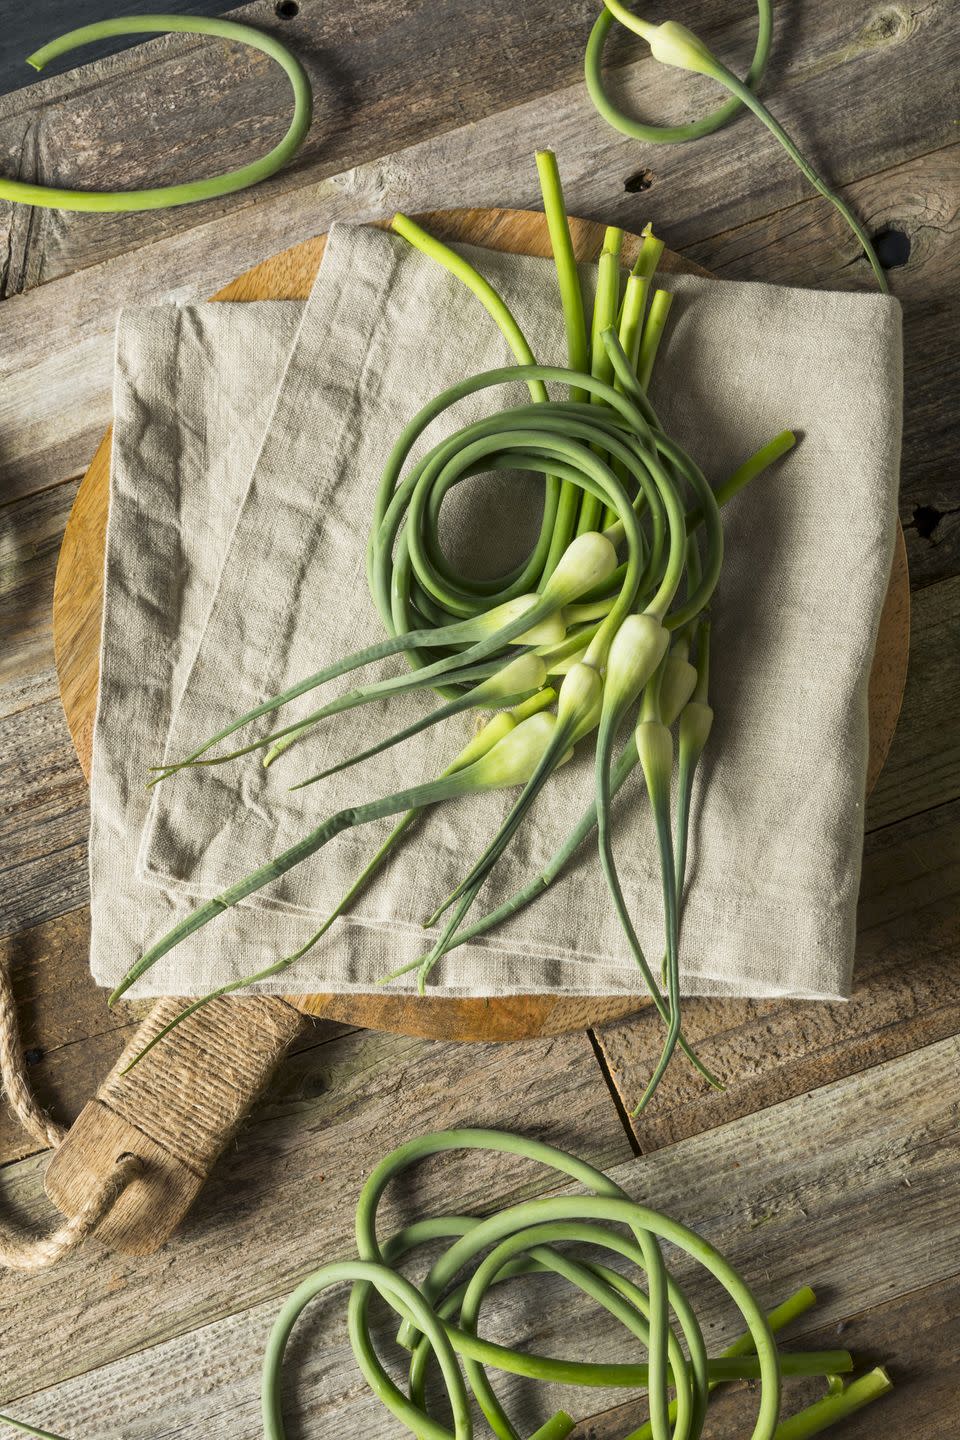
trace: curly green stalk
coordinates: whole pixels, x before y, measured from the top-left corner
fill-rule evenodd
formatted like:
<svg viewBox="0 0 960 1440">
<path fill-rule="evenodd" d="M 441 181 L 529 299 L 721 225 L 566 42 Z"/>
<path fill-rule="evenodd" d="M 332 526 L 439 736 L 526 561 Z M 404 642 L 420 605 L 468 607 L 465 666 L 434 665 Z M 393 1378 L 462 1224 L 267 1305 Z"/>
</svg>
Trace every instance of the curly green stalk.
<svg viewBox="0 0 960 1440">
<path fill-rule="evenodd" d="M 677 887 L 670 809 L 670 796 L 673 761 L 673 745 L 670 731 L 661 718 L 660 701 L 661 669 L 646 686 L 635 738 L 655 824 L 662 878 L 667 967 L 667 986 L 670 1014 L 668 1033 L 657 1064 L 634 1114 L 640 1113 L 653 1095 L 668 1065 L 679 1038 L 680 1026 L 679 922 Z"/>
<path fill-rule="evenodd" d="M 283 68 L 290 82 L 294 99 L 294 112 L 286 135 L 268 154 L 240 168 L 213 177 L 154 188 L 116 192 L 87 191 L 40 185 L 4 178 L 0 179 L 0 199 L 34 206 L 82 212 L 126 212 L 152 210 L 213 199 L 247 188 L 269 177 L 292 158 L 308 133 L 312 117 L 312 96 L 309 78 L 300 62 L 275 37 L 234 21 L 192 16 L 159 14 L 115 18 L 77 28 L 44 45 L 27 58 L 27 63 L 39 72 L 51 61 L 84 46 L 117 36 L 174 32 L 203 35 L 243 44 L 265 53 Z"/>
<path fill-rule="evenodd" d="M 585 79 L 588 92 L 597 110 L 610 125 L 622 132 L 645 143 L 683 143 L 716 132 L 729 122 L 741 109 L 741 100 L 731 97 L 715 110 L 698 120 L 671 126 L 655 125 L 636 120 L 615 106 L 606 92 L 602 72 L 603 50 L 616 18 L 625 24 L 630 23 L 623 17 L 632 15 L 624 6 L 611 3 L 598 15 L 589 39 L 585 57 Z M 754 54 L 746 79 L 747 86 L 754 88 L 759 84 L 765 70 L 772 38 L 772 0 L 757 0 L 758 30 Z"/>
<path fill-rule="evenodd" d="M 618 339 L 631 368 L 635 373 L 639 362 L 644 326 L 644 319 L 650 280 L 646 274 L 631 273 L 627 280 L 618 319 Z M 616 523 L 616 516 L 612 508 L 606 507 L 602 523 L 604 529 Z M 619 390 L 623 388 L 619 378 L 614 379 L 615 388 Z M 622 480 L 626 477 L 621 469 L 617 469 L 618 477 Z M 644 245 L 653 237 L 647 235 Z"/>
<path fill-rule="evenodd" d="M 492 285 L 457 252 L 437 240 L 408 217 L 398 213 L 391 222 L 391 229 L 460 280 L 479 300 L 497 325 L 519 363 L 535 365 L 536 359 L 512 312 Z M 574 530 L 575 513 L 579 499 L 577 492 L 560 484 L 555 477 L 547 476 L 544 514 L 541 526 L 541 539 L 548 540 L 542 578 L 548 578 L 563 552 Z M 564 229 L 567 221 L 555 162 L 551 178 L 549 160 L 541 170 L 541 182 L 546 174 L 553 225 L 551 237 L 560 229 L 557 207 L 562 207 Z M 532 381 L 529 387 L 533 401 L 547 402 L 548 394 L 542 382 Z M 561 294 L 570 304 L 569 278 L 564 274 Z M 576 365 L 571 352 L 571 368 L 585 368 L 580 354 Z M 545 206 L 548 193 L 544 190 Z"/>
<path fill-rule="evenodd" d="M 710 620 L 705 616 L 699 623 L 697 634 L 696 682 L 690 699 L 681 712 L 678 742 L 678 765 L 676 874 L 678 891 L 682 894 L 686 871 L 691 799 L 697 766 L 708 741 L 714 713 L 707 702 L 709 675 Z"/>
<path fill-rule="evenodd" d="M 458 914 L 462 918 L 487 875 L 499 859 L 546 780 L 578 738 L 590 728 L 592 708 L 595 704 L 598 717 L 600 678 L 597 666 L 604 660 L 610 640 L 635 599 L 642 571 L 636 516 L 619 482 L 610 470 L 577 446 L 583 479 L 593 478 L 602 499 L 608 497 L 615 505 L 629 542 L 627 567 L 619 596 L 588 647 L 584 662 L 574 665 L 564 678 L 558 699 L 558 724 L 554 738 L 499 832 L 464 881 L 456 888 L 428 923 L 432 923 L 451 905 L 466 896 L 466 904 L 459 907 Z M 435 946 L 423 963 L 420 986 L 425 983 L 425 975 L 443 952 Z M 574 544 L 610 545 L 595 532 L 580 535 Z M 675 526 L 683 527 L 682 515 L 673 496 L 676 511 Z M 586 684 L 591 695 L 581 692 Z M 444 937 L 451 938 L 449 925 Z M 602 386 L 610 394 L 610 386 Z"/>
<path fill-rule="evenodd" d="M 825 182 L 805 159 L 792 139 L 757 97 L 749 84 L 742 81 L 721 63 L 695 34 L 682 25 L 670 21 L 657 25 L 640 19 L 618 0 L 605 0 L 606 7 L 622 24 L 648 41 L 654 58 L 666 65 L 706 75 L 726 88 L 737 101 L 749 108 L 774 137 L 817 191 L 837 210 L 861 245 L 881 291 L 889 294 L 889 285 L 869 235 L 845 201 Z"/>
<path fill-rule="evenodd" d="M 598 266 L 596 290 L 591 326 L 590 367 L 594 377 L 608 383 L 612 381 L 613 371 L 602 337 L 605 331 L 616 324 L 620 305 L 620 257 L 623 241 L 623 230 L 617 227 L 607 227 Z M 582 502 L 578 529 L 580 533 L 596 529 L 601 522 L 603 507 L 600 501 L 593 497 L 585 497 Z M 591 397 L 592 404 L 603 403 L 595 392 Z"/>
</svg>

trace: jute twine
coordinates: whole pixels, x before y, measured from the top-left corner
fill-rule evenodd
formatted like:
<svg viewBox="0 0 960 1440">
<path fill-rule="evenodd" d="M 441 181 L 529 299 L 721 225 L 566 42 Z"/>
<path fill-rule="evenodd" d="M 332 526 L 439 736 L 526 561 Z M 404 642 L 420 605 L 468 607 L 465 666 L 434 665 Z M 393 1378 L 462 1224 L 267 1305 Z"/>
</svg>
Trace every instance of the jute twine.
<svg viewBox="0 0 960 1440">
<path fill-rule="evenodd" d="M 122 1191 L 140 1170 L 141 1164 L 136 1155 L 119 1156 L 113 1170 L 91 1192 L 77 1213 L 46 1234 L 39 1235 L 0 1224 L 0 1266 L 21 1271 L 34 1271 L 51 1266 L 78 1247 L 96 1228 Z M 0 956 L 0 1084 L 10 1106 L 23 1129 L 42 1146 L 57 1149 L 68 1132 L 48 1116 L 39 1105 L 26 1078 L 26 1064 L 17 1025 L 15 1002 L 7 961 Z"/>
</svg>

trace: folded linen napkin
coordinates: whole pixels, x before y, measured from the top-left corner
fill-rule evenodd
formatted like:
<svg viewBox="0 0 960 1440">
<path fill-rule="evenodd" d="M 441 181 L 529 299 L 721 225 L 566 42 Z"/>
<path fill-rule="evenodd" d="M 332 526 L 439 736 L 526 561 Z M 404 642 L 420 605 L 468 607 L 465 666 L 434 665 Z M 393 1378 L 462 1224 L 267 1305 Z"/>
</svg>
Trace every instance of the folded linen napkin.
<svg viewBox="0 0 960 1440">
<path fill-rule="evenodd" d="M 120 320 L 103 656 L 92 792 L 93 974 L 114 985 L 142 949 L 202 897 L 212 895 L 341 807 L 435 775 L 461 747 L 472 721 L 464 716 L 304 792 L 287 787 L 430 706 L 424 695 L 352 712 L 313 732 L 267 772 L 253 759 L 181 774 L 144 797 L 144 766 L 180 757 L 234 716 L 331 660 L 383 635 L 362 573 L 371 499 L 388 448 L 405 421 L 443 385 L 510 360 L 497 329 L 451 276 L 381 230 L 336 228 L 294 339 L 295 305 L 219 305 L 131 312 Z M 841 997 L 849 991 L 862 838 L 867 681 L 893 540 L 901 406 L 899 305 L 884 296 L 821 293 L 672 276 L 676 299 L 652 394 L 662 419 L 716 481 L 786 424 L 803 434 L 800 447 L 725 510 L 726 560 L 714 611 L 712 698 L 717 717 L 700 779 L 682 940 L 686 993 Z M 297 968 L 264 989 L 364 990 L 424 951 L 423 918 L 456 883 L 494 832 L 513 797 L 499 794 L 443 806 L 425 816 L 386 870 Z M 589 842 L 567 875 L 533 906 L 488 936 L 451 952 L 430 978 L 444 994 L 629 993 L 639 988 Z M 390 821 L 342 835 L 315 858 L 200 931 L 149 971 L 132 993 L 198 993 L 248 973 L 299 947 L 377 848 Z M 528 477 L 499 477 L 458 486 L 444 541 L 457 563 L 484 569 L 492 529 L 521 542 L 535 524 L 538 488 Z M 553 852 L 591 796 L 592 764 L 583 756 L 557 774 L 478 901 L 486 910 L 524 883 Z M 470 257 L 505 296 L 541 360 L 563 362 L 563 329 L 552 266 L 539 260 L 471 250 Z M 617 797 L 617 842 L 625 893 L 650 954 L 659 954 L 662 921 L 653 831 L 638 778 Z M 282 711 L 284 724 L 315 706 L 315 694 Z M 458 407 L 457 425 L 481 412 L 477 402 Z M 504 390 L 484 408 L 511 402 Z"/>
</svg>

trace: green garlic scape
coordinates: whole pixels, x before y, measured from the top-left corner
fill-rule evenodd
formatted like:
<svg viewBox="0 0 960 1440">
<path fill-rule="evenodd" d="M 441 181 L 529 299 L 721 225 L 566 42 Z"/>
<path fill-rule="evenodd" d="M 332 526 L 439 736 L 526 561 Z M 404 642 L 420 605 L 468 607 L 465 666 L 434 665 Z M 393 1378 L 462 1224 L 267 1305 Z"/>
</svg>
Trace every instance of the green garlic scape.
<svg viewBox="0 0 960 1440">
<path fill-rule="evenodd" d="M 654 24 L 639 17 L 619 0 L 603 0 L 605 11 L 596 24 L 586 53 L 585 72 L 587 87 L 600 113 L 618 130 L 649 140 L 684 141 L 715 130 L 732 119 L 741 104 L 751 110 L 771 133 L 818 192 L 836 208 L 861 245 L 882 293 L 889 293 L 888 281 L 868 234 L 845 201 L 831 189 L 801 154 L 796 144 L 755 94 L 754 88 L 761 75 L 768 51 L 772 24 L 769 0 L 759 0 L 760 29 L 754 63 L 744 82 L 720 62 L 698 36 L 676 21 Z M 708 76 L 730 92 L 733 100 L 698 125 L 660 129 L 635 125 L 613 106 L 606 94 L 601 71 L 602 47 L 614 19 L 649 43 L 652 56 L 664 65 Z M 640 382 L 646 384 L 641 366 Z"/>
<path fill-rule="evenodd" d="M 536 1383 L 646 1391 L 649 1418 L 625 1440 L 702 1440 L 712 1394 L 720 1385 L 752 1380 L 756 1417 L 743 1440 L 808 1440 L 890 1391 L 892 1382 L 881 1367 L 846 1382 L 855 1365 L 849 1351 L 786 1351 L 776 1336 L 817 1302 L 813 1290 L 804 1285 L 767 1313 L 740 1272 L 707 1239 L 670 1217 L 634 1200 L 609 1176 L 573 1155 L 535 1140 L 498 1130 L 464 1129 L 435 1132 L 407 1142 L 380 1160 L 362 1188 L 356 1210 L 356 1255 L 323 1265 L 301 1283 L 283 1304 L 267 1339 L 261 1375 L 261 1410 L 264 1440 L 288 1440 L 282 1406 L 283 1364 L 294 1331 L 307 1306 L 333 1286 L 347 1285 L 347 1334 L 359 1370 L 370 1390 L 399 1424 L 422 1440 L 474 1440 L 474 1404 L 498 1440 L 520 1440 L 520 1434 L 493 1386 L 488 1371 L 525 1378 Z M 416 1193 L 406 1172 L 421 1161 L 456 1150 L 518 1157 L 546 1167 L 557 1180 L 572 1181 L 585 1193 L 532 1199 L 481 1217 L 458 1215 L 420 1216 L 384 1240 L 379 1239 L 381 1202 L 391 1182 L 402 1176 L 408 1193 Z M 629 1363 L 555 1358 L 483 1338 L 484 1310 L 492 1292 L 509 1283 L 545 1275 L 554 1276 L 617 1321 L 644 1358 Z M 707 1273 L 741 1315 L 745 1328 L 720 1354 L 712 1357 L 687 1287 L 694 1267 Z M 386 1303 L 400 1324 L 397 1339 L 409 1354 L 407 1384 L 399 1386 L 385 1363 L 371 1312 L 375 1296 Z M 820 1377 L 827 1386 L 826 1396 L 782 1419 L 784 1383 L 794 1377 Z M 564 1409 L 556 1409 L 528 1440 L 566 1440 L 576 1422 Z M 426 1247 L 433 1258 L 430 1269 L 416 1285 L 399 1268 Z M 427 1404 L 427 1377 L 431 1370 L 438 1376 L 446 1404 Z M 2 1415 L 0 1421 L 44 1440 L 60 1438 Z M 684 1284 L 672 1274 L 662 1249 L 683 1263 Z"/>
<path fill-rule="evenodd" d="M 262 51 L 283 68 L 293 90 L 294 110 L 286 135 L 267 155 L 235 170 L 212 177 L 154 188 L 114 192 L 98 192 L 39 185 L 0 177 L 0 199 L 36 206 L 82 212 L 127 212 L 159 209 L 216 198 L 247 188 L 269 177 L 291 159 L 308 133 L 312 118 L 312 92 L 307 72 L 291 52 L 271 35 L 234 21 L 179 15 L 157 14 L 115 18 L 80 27 L 48 43 L 27 58 L 27 63 L 40 72 L 46 64 L 88 44 L 122 35 L 152 34 L 172 32 L 203 35 L 243 44 Z"/>
<path fill-rule="evenodd" d="M 323 924 L 293 953 L 217 993 L 277 977 L 318 943 L 406 839 L 429 806 L 498 787 L 518 790 L 505 819 L 425 925 L 437 927 L 421 956 L 396 974 L 415 971 L 421 993 L 438 963 L 453 965 L 457 948 L 522 910 L 554 883 L 579 845 L 596 829 L 599 861 L 619 924 L 665 1030 L 665 1043 L 645 1103 L 677 1047 L 710 1085 L 719 1085 L 688 1045 L 680 1019 L 679 928 L 693 781 L 699 752 L 691 741 L 707 697 L 708 609 L 724 560 L 720 507 L 790 449 L 795 437 L 785 430 L 713 489 L 695 462 L 662 428 L 644 383 L 653 368 L 669 308 L 669 293 L 653 287 L 662 243 L 646 230 L 630 275 L 622 274 L 623 232 L 606 231 L 596 308 L 587 322 L 554 156 L 537 156 L 571 356 L 567 367 L 539 364 L 505 302 L 463 256 L 399 215 L 393 230 L 463 283 L 497 324 L 519 363 L 466 378 L 432 399 L 407 423 L 388 453 L 372 507 L 366 576 L 387 637 L 316 672 L 231 721 L 187 755 L 156 768 L 152 783 L 170 780 L 183 768 L 221 765 L 261 751 L 267 764 L 307 754 L 317 726 L 390 696 L 434 690 L 442 703 L 418 719 L 319 772 L 307 768 L 291 784 L 315 791 L 325 778 L 470 711 L 498 712 L 435 780 L 329 816 L 294 844 L 188 915 L 136 960 L 112 999 L 184 939 L 315 854 L 346 829 L 396 815 L 397 822 Z M 451 568 L 439 540 L 439 514 L 445 498 L 457 483 L 494 470 L 540 474 L 544 483 L 544 512 L 532 550 L 513 569 L 492 579 L 472 579 Z M 536 824 L 533 807 L 573 748 L 587 746 L 594 756 L 594 797 L 548 864 L 518 892 L 477 920 L 470 913 L 522 824 Z M 616 865 L 611 800 L 640 766 L 635 795 L 650 794 L 663 878 L 663 982 L 654 977 L 624 900 Z M 358 682 L 296 719 L 258 735 L 256 727 L 312 691 L 400 654 L 410 670 Z M 430 443 L 430 428 L 463 400 L 522 381 L 530 395 Z M 671 814 L 672 725 L 680 717 L 677 813 Z M 249 726 L 254 736 L 232 750 L 222 744 Z M 662 739 L 655 764 L 653 726 Z"/>
</svg>

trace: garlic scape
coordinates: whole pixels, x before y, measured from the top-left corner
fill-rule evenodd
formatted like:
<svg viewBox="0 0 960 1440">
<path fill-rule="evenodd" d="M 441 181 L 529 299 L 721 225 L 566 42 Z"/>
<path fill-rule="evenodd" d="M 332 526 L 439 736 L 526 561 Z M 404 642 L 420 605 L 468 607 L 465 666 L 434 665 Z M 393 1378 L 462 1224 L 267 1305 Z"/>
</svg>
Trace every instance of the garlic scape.
<svg viewBox="0 0 960 1440">
<path fill-rule="evenodd" d="M 517 792 L 497 830 L 424 924 L 433 928 L 418 959 L 381 982 L 415 970 L 421 994 L 440 960 L 454 966 L 456 951 L 522 910 L 560 878 L 569 860 L 596 829 L 600 868 L 637 972 L 637 991 L 647 990 L 666 1030 L 662 1051 L 641 1103 L 648 1102 L 677 1047 L 710 1085 L 718 1083 L 693 1053 L 681 1025 L 680 913 L 695 773 L 709 733 L 707 612 L 724 564 L 721 507 L 787 453 L 796 438 L 785 429 L 714 488 L 691 456 L 665 431 L 646 390 L 665 340 L 670 295 L 653 284 L 662 243 L 647 230 L 630 274 L 622 275 L 622 231 L 608 228 L 601 256 L 596 302 L 588 324 L 554 156 L 537 156 L 569 350 L 567 366 L 539 364 L 507 305 L 467 259 L 399 215 L 393 231 L 451 273 L 500 329 L 517 362 L 467 377 L 438 394 L 412 416 L 388 450 L 373 500 L 366 563 L 368 586 L 386 636 L 262 700 L 181 758 L 157 767 L 153 782 L 172 780 L 180 769 L 241 762 L 251 752 L 294 770 L 290 787 L 317 797 L 328 778 L 472 713 L 496 711 L 437 777 L 364 804 L 339 808 L 292 845 L 189 913 L 136 960 L 111 999 L 116 999 L 165 954 L 246 898 L 313 858 L 340 833 L 392 816 L 397 822 L 315 932 L 297 950 L 215 994 L 276 978 L 316 945 L 436 805 L 501 789 Z M 440 509 L 457 484 L 492 471 L 542 476 L 544 511 L 529 554 L 499 575 L 478 579 L 455 570 L 440 545 Z M 534 806 L 575 750 L 592 757 L 593 796 L 541 872 L 478 919 L 470 913 L 522 826 L 538 824 Z M 664 983 L 653 976 L 625 900 L 617 869 L 611 801 L 620 792 L 625 808 L 650 803 L 662 881 Z M 440 700 L 391 734 L 373 736 L 358 753 L 336 756 L 324 735 L 324 765 L 309 764 L 319 725 L 335 736 L 338 715 L 391 698 L 433 690 Z M 459 424 L 455 407 L 470 399 L 487 402 L 519 381 L 529 395 Z M 336 680 L 345 682 L 308 711 L 265 733 L 257 725 Z M 401 656 L 409 668 L 354 679 L 355 673 Z M 661 47 L 690 44 L 670 31 L 655 38 Z M 660 1395 L 658 1431 L 670 1408 Z M 671 805 L 677 767 L 676 814 Z"/>
</svg>

